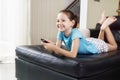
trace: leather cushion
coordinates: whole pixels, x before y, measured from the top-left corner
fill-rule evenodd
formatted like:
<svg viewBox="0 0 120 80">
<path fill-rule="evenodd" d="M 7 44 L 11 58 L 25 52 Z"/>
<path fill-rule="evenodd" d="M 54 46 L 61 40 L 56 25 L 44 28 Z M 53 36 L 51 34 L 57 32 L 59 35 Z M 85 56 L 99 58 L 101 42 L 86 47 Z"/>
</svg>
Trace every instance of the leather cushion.
<svg viewBox="0 0 120 80">
<path fill-rule="evenodd" d="M 67 75 L 79 78 L 82 77 L 86 77 L 91 76 L 97 74 L 102 74 L 102 73 L 112 69 L 113 71 L 116 68 L 120 67 L 120 51 L 118 50 L 113 52 L 100 54 L 98 55 L 78 55 L 78 58 L 72 59 L 73 58 L 68 58 L 63 56 L 57 55 L 50 53 L 45 49 L 44 50 L 43 46 L 35 45 L 36 46 L 31 45 L 33 46 L 18 46 L 16 49 L 16 53 L 17 57 L 25 61 L 41 66 L 48 69 L 52 70 L 56 72 L 61 73 L 65 75 Z"/>
</svg>

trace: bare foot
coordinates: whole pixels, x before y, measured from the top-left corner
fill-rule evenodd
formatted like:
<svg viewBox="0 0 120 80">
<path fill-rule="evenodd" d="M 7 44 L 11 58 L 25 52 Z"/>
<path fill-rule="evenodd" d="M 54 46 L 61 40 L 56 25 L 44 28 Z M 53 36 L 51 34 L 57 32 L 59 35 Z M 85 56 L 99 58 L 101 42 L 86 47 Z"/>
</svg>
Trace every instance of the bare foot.
<svg viewBox="0 0 120 80">
<path fill-rule="evenodd" d="M 111 16 L 107 18 L 103 23 L 101 27 L 101 30 L 105 30 L 110 24 L 114 23 L 117 19 L 115 17 Z"/>
<path fill-rule="evenodd" d="M 106 20 L 105 11 L 103 11 L 101 15 L 101 18 L 99 22 L 100 24 L 104 24 L 102 23 Z"/>
</svg>

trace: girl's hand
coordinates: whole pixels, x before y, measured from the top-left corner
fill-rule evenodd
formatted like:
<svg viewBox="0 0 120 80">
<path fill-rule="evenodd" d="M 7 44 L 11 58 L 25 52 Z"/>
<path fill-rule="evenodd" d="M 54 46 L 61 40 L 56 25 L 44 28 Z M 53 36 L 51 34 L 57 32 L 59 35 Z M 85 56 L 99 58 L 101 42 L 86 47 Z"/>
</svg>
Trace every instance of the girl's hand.
<svg viewBox="0 0 120 80">
<path fill-rule="evenodd" d="M 41 43 L 48 43 L 55 44 L 51 41 L 46 39 L 41 38 Z"/>
<path fill-rule="evenodd" d="M 51 52 L 54 52 L 54 49 L 55 45 L 51 43 L 42 43 L 47 50 Z"/>
<path fill-rule="evenodd" d="M 50 40 L 46 39 L 45 40 L 52 44 L 54 44 L 54 42 Z"/>
<path fill-rule="evenodd" d="M 48 42 L 47 43 L 42 41 L 41 42 L 42 45 L 48 50 L 53 52 L 54 48 L 53 47 L 55 46 L 53 42 L 49 40 L 44 39 Z"/>
</svg>

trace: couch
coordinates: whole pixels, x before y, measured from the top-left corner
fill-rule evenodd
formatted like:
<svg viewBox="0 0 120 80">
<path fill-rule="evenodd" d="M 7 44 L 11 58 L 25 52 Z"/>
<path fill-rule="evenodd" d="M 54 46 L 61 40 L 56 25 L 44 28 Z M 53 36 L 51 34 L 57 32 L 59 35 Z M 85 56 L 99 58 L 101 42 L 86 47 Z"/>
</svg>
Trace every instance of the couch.
<svg viewBox="0 0 120 80">
<path fill-rule="evenodd" d="M 17 80 L 120 80 L 120 75 L 119 77 L 120 71 L 120 49 L 113 51 L 96 55 L 88 54 L 90 55 L 77 55 L 77 58 L 70 58 L 52 53 L 47 50 L 41 45 L 20 45 L 22 46 L 17 46 L 15 50 L 16 52 L 15 64 L 16 74 L 15 73 Z M 119 41 L 120 35 L 119 36 L 120 30 L 119 26 L 120 27 L 118 24 L 120 22 L 117 20 L 114 25 L 116 27 L 112 28 L 110 25 L 112 31 L 114 34 L 115 40 L 117 41 L 118 45 L 119 47 L 120 45 L 119 46 L 120 39 Z M 97 37 L 97 34 L 98 36 L 100 26 L 98 27 L 95 28 L 97 29 L 90 29 L 90 36 L 93 37 Z"/>
</svg>

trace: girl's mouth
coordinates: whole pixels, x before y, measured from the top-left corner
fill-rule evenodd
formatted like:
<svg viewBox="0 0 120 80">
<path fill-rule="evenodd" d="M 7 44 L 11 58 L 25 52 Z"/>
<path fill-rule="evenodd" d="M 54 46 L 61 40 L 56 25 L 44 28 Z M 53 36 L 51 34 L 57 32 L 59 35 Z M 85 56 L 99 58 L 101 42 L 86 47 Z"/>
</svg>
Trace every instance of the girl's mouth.
<svg viewBox="0 0 120 80">
<path fill-rule="evenodd" d="M 56 26 L 61 29 L 64 28 L 64 27 L 65 26 L 61 25 Z"/>
</svg>

